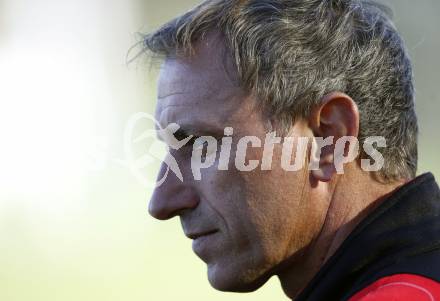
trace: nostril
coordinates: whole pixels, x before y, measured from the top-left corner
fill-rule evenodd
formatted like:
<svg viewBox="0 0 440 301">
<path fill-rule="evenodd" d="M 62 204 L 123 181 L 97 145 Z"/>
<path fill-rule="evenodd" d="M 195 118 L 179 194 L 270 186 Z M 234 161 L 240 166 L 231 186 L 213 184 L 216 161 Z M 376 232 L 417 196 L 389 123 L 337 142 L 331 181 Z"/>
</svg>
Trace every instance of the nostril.
<svg viewBox="0 0 440 301">
<path fill-rule="evenodd" d="M 151 216 L 159 220 L 166 220 L 171 218 L 175 216 L 178 210 L 174 204 L 173 205 L 173 200 L 168 199 L 159 197 L 155 194 L 153 194 L 148 206 L 148 211 Z"/>
</svg>

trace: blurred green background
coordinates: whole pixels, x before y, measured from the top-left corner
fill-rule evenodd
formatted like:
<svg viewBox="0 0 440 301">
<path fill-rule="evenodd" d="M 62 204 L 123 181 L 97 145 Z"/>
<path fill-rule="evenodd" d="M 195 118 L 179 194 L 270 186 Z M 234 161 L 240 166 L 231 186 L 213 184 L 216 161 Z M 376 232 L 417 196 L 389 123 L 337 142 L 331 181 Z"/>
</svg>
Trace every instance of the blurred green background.
<svg viewBox="0 0 440 301">
<path fill-rule="evenodd" d="M 29 300 L 131 300 L 286 300 L 277 279 L 273 279 L 259 291 L 251 294 L 218 293 L 209 286 L 204 265 L 191 251 L 191 242 L 183 236 L 178 219 L 165 223 L 157 222 L 147 215 L 147 204 L 151 190 L 142 186 L 124 164 L 123 137 L 126 121 L 136 112 L 153 112 L 156 72 L 140 60 L 126 66 L 127 51 L 137 40 L 136 32 L 146 32 L 193 6 L 198 1 L 82 0 L 0 0 L 0 250 L 0 301 Z M 417 108 L 420 125 L 420 173 L 430 170 L 440 179 L 440 160 L 438 156 L 440 97 L 438 92 L 440 63 L 438 56 L 440 52 L 439 26 L 440 4 L 439 0 L 395 0 L 386 2 L 394 9 L 396 23 L 406 41 L 414 63 L 417 92 Z M 145 172 L 151 177 L 156 173 L 157 164 Z"/>
</svg>

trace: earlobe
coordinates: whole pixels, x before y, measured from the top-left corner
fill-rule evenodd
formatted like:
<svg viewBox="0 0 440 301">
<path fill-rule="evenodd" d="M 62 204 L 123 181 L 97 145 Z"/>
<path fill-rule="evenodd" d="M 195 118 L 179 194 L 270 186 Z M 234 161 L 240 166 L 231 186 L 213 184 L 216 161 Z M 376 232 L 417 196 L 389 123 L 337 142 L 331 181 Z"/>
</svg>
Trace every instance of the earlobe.
<svg viewBox="0 0 440 301">
<path fill-rule="evenodd" d="M 318 181 L 326 182 L 330 181 L 332 177 L 335 173 L 334 158 L 334 136 L 324 138 L 322 137 L 314 137 L 312 144 L 310 162 L 309 168 L 312 172 L 311 175 Z"/>
<path fill-rule="evenodd" d="M 336 172 L 335 165 L 333 164 L 334 160 L 332 155 L 331 157 L 333 158 L 325 160 L 327 159 L 325 159 L 320 161 L 320 165 L 318 169 L 312 170 L 311 171 L 313 178 L 314 178 L 318 181 L 325 182 L 330 182 L 333 176 Z"/>
</svg>

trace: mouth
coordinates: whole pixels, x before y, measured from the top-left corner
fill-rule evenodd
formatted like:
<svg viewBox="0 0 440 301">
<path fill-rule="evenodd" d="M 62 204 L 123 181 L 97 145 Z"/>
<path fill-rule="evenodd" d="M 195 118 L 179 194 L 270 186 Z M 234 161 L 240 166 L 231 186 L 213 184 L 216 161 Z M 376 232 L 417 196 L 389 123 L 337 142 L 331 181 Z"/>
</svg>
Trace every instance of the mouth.
<svg viewBox="0 0 440 301">
<path fill-rule="evenodd" d="M 195 240 L 199 238 L 204 237 L 211 235 L 212 235 L 218 232 L 218 230 L 209 230 L 211 231 L 200 232 L 196 232 L 185 234 L 187 237 L 193 240 Z"/>
<path fill-rule="evenodd" d="M 219 230 L 212 230 L 210 231 L 190 233 L 186 236 L 193 240 L 192 243 L 192 248 L 196 255 L 200 258 L 207 263 L 211 260 L 218 249 L 219 243 L 217 235 L 219 232 L 220 234 Z"/>
</svg>

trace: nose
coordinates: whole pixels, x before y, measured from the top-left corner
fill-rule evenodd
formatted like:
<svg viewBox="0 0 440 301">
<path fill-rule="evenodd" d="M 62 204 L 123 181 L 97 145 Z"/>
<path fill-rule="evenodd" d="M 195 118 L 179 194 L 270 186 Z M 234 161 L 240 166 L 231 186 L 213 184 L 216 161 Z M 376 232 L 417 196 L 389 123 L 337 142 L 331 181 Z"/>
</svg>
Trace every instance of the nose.
<svg viewBox="0 0 440 301">
<path fill-rule="evenodd" d="M 148 210 L 150 215 L 159 220 L 167 220 L 177 215 L 184 210 L 196 208 L 199 203 L 199 198 L 193 187 L 189 183 L 185 184 L 185 176 L 183 182 L 170 170 L 166 179 L 162 184 L 155 189 L 150 201 Z M 161 169 L 159 175 L 159 179 L 166 171 L 166 165 L 162 163 Z"/>
</svg>

